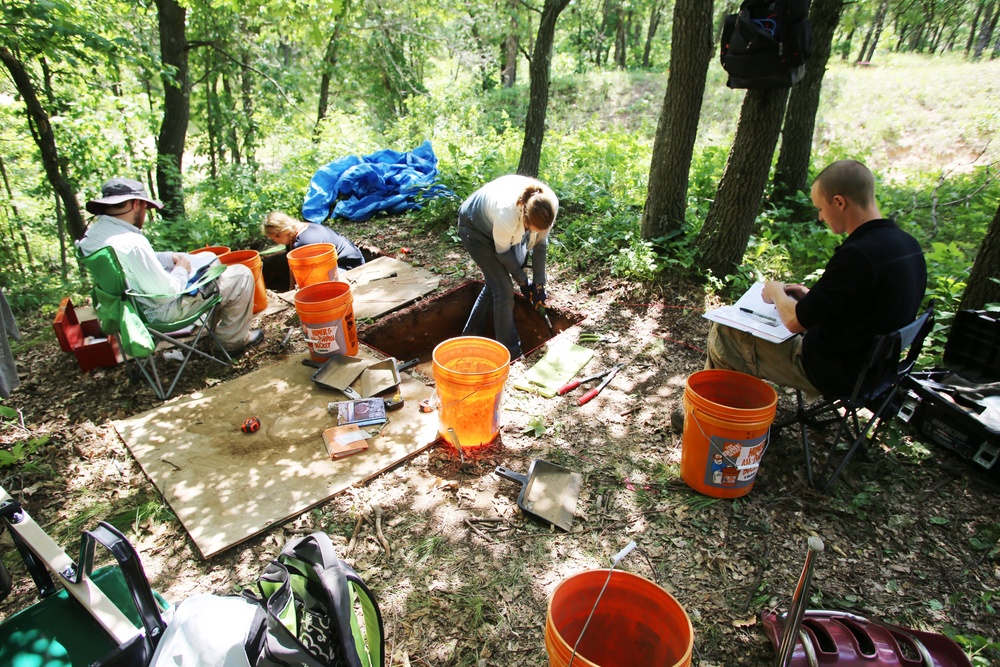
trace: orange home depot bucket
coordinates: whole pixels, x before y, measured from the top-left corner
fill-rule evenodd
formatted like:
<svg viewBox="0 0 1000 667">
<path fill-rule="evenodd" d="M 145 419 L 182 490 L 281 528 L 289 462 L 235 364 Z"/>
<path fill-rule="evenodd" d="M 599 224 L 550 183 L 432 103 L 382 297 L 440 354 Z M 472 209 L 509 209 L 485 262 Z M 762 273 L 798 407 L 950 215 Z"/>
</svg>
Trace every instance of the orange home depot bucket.
<svg viewBox="0 0 1000 667">
<path fill-rule="evenodd" d="M 675 598 L 655 583 L 629 572 L 614 570 L 608 580 L 608 569 L 587 571 L 568 577 L 557 586 L 549 600 L 545 632 L 545 642 L 550 667 L 567 667 L 572 659 L 573 667 L 688 667 L 691 663 L 693 644 L 693 628 L 687 613 Z M 609 583 L 598 601 L 598 597 L 605 582 Z M 593 617 L 587 622 L 593 608 Z M 577 650 L 573 657 L 574 644 Z"/>
<path fill-rule="evenodd" d="M 230 248 L 225 246 L 207 246 L 193 249 L 188 254 L 196 254 L 206 252 L 220 256 L 230 252 Z"/>
<path fill-rule="evenodd" d="M 504 387 L 508 376 L 510 355 L 506 347 L 491 339 L 471 336 L 451 338 L 439 344 L 433 350 L 433 375 L 436 386 L 435 395 L 439 416 L 439 432 L 451 445 L 469 449 L 491 442 L 498 434 Z"/>
<path fill-rule="evenodd" d="M 751 491 L 760 461 L 768 444 L 769 430 L 776 414 L 777 394 L 771 386 L 758 378 L 732 370 L 712 369 L 697 372 L 688 377 L 684 394 L 685 420 L 682 441 L 681 477 L 691 488 L 706 495 L 719 498 L 733 498 L 745 495 Z"/>
<path fill-rule="evenodd" d="M 298 290 L 295 295 L 295 307 L 300 319 L 312 360 L 320 363 L 336 355 L 355 355 L 358 351 L 358 340 L 353 309 L 353 298 L 350 287 L 347 283 L 330 281 L 313 284 Z"/>
<path fill-rule="evenodd" d="M 337 254 L 335 245 L 327 243 L 316 243 L 293 249 L 286 255 L 288 263 L 299 289 L 321 282 L 336 281 L 338 277 Z"/>
<path fill-rule="evenodd" d="M 248 267 L 253 273 L 255 284 L 253 313 L 258 313 L 267 308 L 268 300 L 262 274 L 263 263 L 257 250 L 242 250 L 228 252 L 219 257 L 219 261 L 225 265 L 243 265 Z"/>
</svg>

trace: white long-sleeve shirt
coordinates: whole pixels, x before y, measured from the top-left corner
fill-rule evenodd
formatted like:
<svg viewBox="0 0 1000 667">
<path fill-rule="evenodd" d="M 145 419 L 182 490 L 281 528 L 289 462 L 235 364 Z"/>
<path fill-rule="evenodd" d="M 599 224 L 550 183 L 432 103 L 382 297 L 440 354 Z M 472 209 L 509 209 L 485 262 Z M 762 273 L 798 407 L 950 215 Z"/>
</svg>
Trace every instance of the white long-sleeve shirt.
<svg viewBox="0 0 1000 667">
<path fill-rule="evenodd" d="M 470 227 L 481 234 L 492 238 L 497 256 L 519 283 L 527 280 L 520 267 L 527 251 L 532 251 L 535 283 L 541 285 L 545 282 L 545 249 L 550 229 L 539 232 L 527 232 L 518 211 L 517 200 L 528 186 L 537 185 L 549 194 L 553 202 L 559 201 L 548 187 L 536 179 L 520 175 L 505 175 L 485 184 L 465 201 L 460 212 L 460 219 L 464 219 Z"/>
<path fill-rule="evenodd" d="M 88 228 L 83 239 L 77 243 L 83 255 L 89 255 L 106 246 L 113 248 L 125 274 L 130 290 L 144 294 L 165 295 L 158 297 L 139 297 L 138 301 L 148 317 L 154 321 L 160 319 L 158 315 L 177 300 L 185 288 L 189 278 L 187 270 L 181 266 L 173 266 L 170 272 L 166 269 L 149 242 L 135 226 L 118 218 L 100 214 Z"/>
</svg>

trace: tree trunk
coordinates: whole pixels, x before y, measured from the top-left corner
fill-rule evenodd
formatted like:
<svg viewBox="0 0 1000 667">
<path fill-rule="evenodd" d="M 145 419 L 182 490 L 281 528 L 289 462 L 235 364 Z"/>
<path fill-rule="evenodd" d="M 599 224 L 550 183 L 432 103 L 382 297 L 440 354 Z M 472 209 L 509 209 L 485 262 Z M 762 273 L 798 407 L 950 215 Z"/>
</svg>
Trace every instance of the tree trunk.
<svg viewBox="0 0 1000 667">
<path fill-rule="evenodd" d="M 833 38 L 843 7 L 843 0 L 814 0 L 810 10 L 813 40 L 813 52 L 803 77 L 791 90 L 785 115 L 781 145 L 774 180 L 774 198 L 786 198 L 798 191 L 806 191 L 816 115 L 819 105 L 823 79 L 831 52 Z"/>
<path fill-rule="evenodd" d="M 328 112 L 330 86 L 332 75 L 337 63 L 340 29 L 339 21 L 328 41 L 321 67 L 321 72 L 317 118 L 314 133 L 314 142 L 318 142 L 320 127 Z"/>
<path fill-rule="evenodd" d="M 872 23 L 865 34 L 865 37 L 858 55 L 855 61 L 855 64 L 859 64 L 863 62 L 875 30 L 875 24 Z"/>
<path fill-rule="evenodd" d="M 662 12 L 662 4 L 658 1 L 654 1 L 650 9 L 650 17 L 645 41 L 643 50 L 642 63 L 642 67 L 646 68 L 650 67 L 650 56 L 652 43 L 660 23 Z"/>
<path fill-rule="evenodd" d="M 615 64 L 618 69 L 626 69 L 626 53 L 627 49 L 626 36 L 626 23 L 624 15 L 624 10 L 620 5 L 616 9 L 615 53 Z"/>
<path fill-rule="evenodd" d="M 44 169 L 54 191 L 62 200 L 65 206 L 67 222 L 75 240 L 82 238 L 84 231 L 84 223 L 75 192 L 70 182 L 64 177 L 53 131 L 47 113 L 39 100 L 29 74 L 23 63 L 10 51 L 5 46 L 0 46 L 0 60 L 8 70 L 15 85 L 24 102 L 35 141 L 39 149 Z"/>
<path fill-rule="evenodd" d="M 981 58 L 983 52 L 992 40 L 992 35 L 997 23 L 1000 12 L 995 1 L 987 6 L 980 33 L 977 39 L 972 57 L 973 61 Z"/>
<path fill-rule="evenodd" d="M 254 117 L 253 73 L 251 69 L 250 56 L 249 52 L 244 49 L 241 59 L 241 96 L 246 128 L 244 134 L 243 151 L 247 165 L 251 167 L 250 174 L 253 175 L 257 164 L 255 155 L 257 126 Z"/>
<path fill-rule="evenodd" d="M 841 50 L 841 60 L 846 61 L 849 56 L 851 48 L 851 44 L 855 33 L 856 28 L 851 28 L 846 37 L 844 41 L 844 44 Z"/>
<path fill-rule="evenodd" d="M 965 56 L 969 57 L 975 41 L 980 18 L 982 14 L 985 4 L 985 0 L 980 0 L 977 7 L 969 34 L 965 49 Z"/>
<path fill-rule="evenodd" d="M 14 202 L 14 195 L 7 175 L 4 160 L 0 156 L 0 171 L 9 202 L 9 206 L 12 216 L 8 219 L 8 223 L 13 222 L 13 225 L 8 224 L 12 242 L 9 247 L 10 254 L 13 256 L 13 261 L 19 273 L 23 274 L 24 270 L 20 260 L 20 255 L 17 251 L 14 236 L 13 227 L 16 226 L 21 232 L 27 262 L 30 266 L 31 262 L 30 247 L 25 236 L 24 225 L 21 223 L 18 208 Z"/>
<path fill-rule="evenodd" d="M 781 125 L 788 89 L 762 90 L 747 90 L 734 140 L 716 196 L 709 209 L 697 242 L 700 251 L 702 267 L 710 270 L 720 280 L 732 274 L 742 261 L 759 209 Z"/>
<path fill-rule="evenodd" d="M 971 271 L 968 282 L 959 307 L 961 309 L 983 309 L 986 304 L 1000 302 L 1000 285 L 991 279 L 1000 277 L 1000 206 L 997 212 L 991 223 L 983 240 Z"/>
<path fill-rule="evenodd" d="M 545 0 L 539 24 L 529 69 L 530 82 L 529 103 L 526 116 L 524 140 L 517 171 L 518 174 L 534 177 L 538 175 L 549 91 L 550 68 L 556 23 L 560 13 L 568 6 L 570 0 Z"/>
<path fill-rule="evenodd" d="M 714 51 L 712 28 L 713 18 L 713 3 L 702 0 L 676 0 L 673 18 L 673 35 L 668 81 L 653 148 L 646 199 L 641 225 L 642 238 L 650 240 L 662 237 L 681 228 L 686 211 L 690 164 L 697 132 L 708 67 Z"/>
<path fill-rule="evenodd" d="M 163 116 L 157 141 L 157 188 L 164 207 L 162 214 L 166 220 L 179 220 L 185 217 L 182 171 L 182 162 L 190 111 L 190 86 L 188 64 L 188 46 L 186 38 L 186 9 L 176 0 L 156 0 L 159 27 L 161 62 L 173 70 L 162 73 L 164 93 Z"/>
<path fill-rule="evenodd" d="M 884 22 L 889 6 L 889 0 L 884 0 L 876 17 L 874 28 L 874 34 L 863 62 L 871 62 L 873 57 L 884 26 Z"/>
<path fill-rule="evenodd" d="M 512 88 L 516 82 L 516 76 L 518 52 L 518 19 L 515 6 L 512 1 L 512 5 L 510 11 L 510 24 L 509 31 L 505 39 L 505 65 L 502 74 L 502 88 Z"/>
<path fill-rule="evenodd" d="M 60 248 L 60 265 L 61 278 L 64 283 L 68 280 L 67 250 L 66 233 L 65 224 L 61 202 L 58 196 L 54 196 L 56 218 L 57 232 Z"/>
<path fill-rule="evenodd" d="M 218 177 L 219 149 L 220 141 L 219 137 L 221 124 L 219 117 L 218 104 L 216 98 L 215 88 L 217 81 L 215 72 L 209 72 L 205 78 L 206 120 L 206 126 L 208 137 L 208 151 L 210 162 L 210 177 L 212 181 L 216 181 Z"/>
</svg>

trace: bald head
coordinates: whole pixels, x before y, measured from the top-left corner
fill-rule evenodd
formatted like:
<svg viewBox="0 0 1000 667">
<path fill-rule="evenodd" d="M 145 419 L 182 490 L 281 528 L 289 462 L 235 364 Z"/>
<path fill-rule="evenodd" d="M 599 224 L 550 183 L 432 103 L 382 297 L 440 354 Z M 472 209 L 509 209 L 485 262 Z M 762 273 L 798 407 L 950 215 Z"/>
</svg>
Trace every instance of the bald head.
<svg viewBox="0 0 1000 667">
<path fill-rule="evenodd" d="M 839 194 L 864 210 L 873 206 L 875 202 L 875 179 L 870 170 L 863 164 L 854 160 L 841 160 L 832 163 L 823 169 L 814 180 L 814 186 L 818 186 L 819 191 L 828 201 Z"/>
</svg>

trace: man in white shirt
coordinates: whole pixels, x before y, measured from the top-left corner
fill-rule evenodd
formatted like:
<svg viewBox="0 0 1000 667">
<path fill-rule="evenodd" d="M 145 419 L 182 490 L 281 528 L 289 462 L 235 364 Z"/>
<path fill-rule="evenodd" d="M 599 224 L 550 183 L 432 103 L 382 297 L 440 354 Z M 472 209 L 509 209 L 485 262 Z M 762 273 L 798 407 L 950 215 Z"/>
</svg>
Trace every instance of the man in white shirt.
<svg viewBox="0 0 1000 667">
<path fill-rule="evenodd" d="M 77 245 L 85 256 L 107 246 L 113 248 L 125 274 L 130 289 L 139 293 L 162 296 L 138 298 L 138 302 L 148 320 L 154 322 L 167 322 L 179 320 L 200 307 L 204 298 L 200 292 L 193 295 L 186 294 L 187 284 L 193 272 L 187 253 L 156 253 L 141 232 L 149 208 L 162 209 L 161 203 L 148 197 L 144 186 L 141 182 L 125 178 L 114 178 L 103 184 L 101 198 L 89 201 L 86 206 L 87 211 L 97 216 Z M 231 264 L 216 281 L 222 301 L 216 311 L 218 320 L 215 333 L 223 347 L 231 354 L 236 354 L 264 340 L 263 330 L 250 330 L 253 309 L 254 277 L 249 267 Z"/>
</svg>

